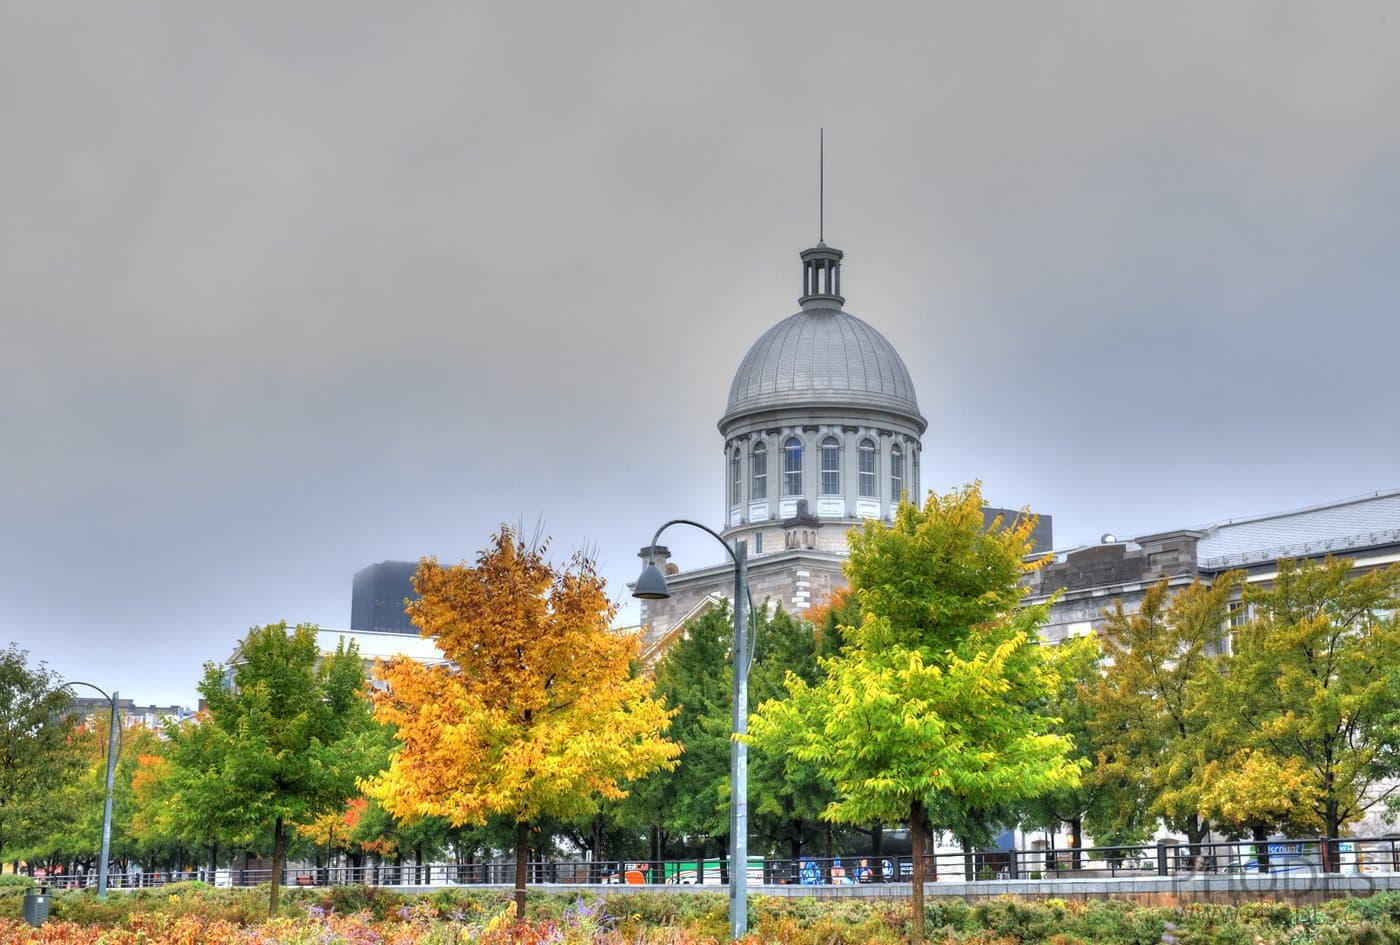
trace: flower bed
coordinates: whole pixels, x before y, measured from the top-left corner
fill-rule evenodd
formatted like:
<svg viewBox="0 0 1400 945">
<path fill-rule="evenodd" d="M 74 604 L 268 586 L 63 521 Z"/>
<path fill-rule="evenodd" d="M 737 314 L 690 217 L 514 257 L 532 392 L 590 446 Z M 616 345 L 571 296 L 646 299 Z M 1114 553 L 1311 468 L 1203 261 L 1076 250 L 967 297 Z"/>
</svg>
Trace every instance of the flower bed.
<svg viewBox="0 0 1400 945">
<path fill-rule="evenodd" d="M 415 897 L 362 887 L 294 891 L 281 916 L 265 918 L 266 890 L 219 890 L 188 883 L 186 887 L 112 896 L 104 904 L 81 892 L 54 894 L 52 920 L 34 930 L 19 920 L 18 898 L 5 897 L 0 918 L 0 945 L 51 943 L 66 945 L 515 945 L 708 945 L 727 940 L 727 901 L 721 894 L 615 894 L 603 897 L 530 894 L 526 924 L 516 927 L 508 890 L 448 890 Z M 931 899 L 926 936 L 937 945 L 1159 945 L 1170 922 L 1182 945 L 1400 945 L 1400 893 L 1383 892 L 1367 899 L 1336 900 L 1318 908 L 1296 909 L 1281 903 L 1246 903 L 1236 907 L 1199 905 L 1180 910 L 1145 907 L 1119 901 L 1031 903 L 1004 899 L 971 905 L 959 899 Z M 750 942 L 756 945 L 898 945 L 911 937 L 907 902 L 752 897 Z"/>
</svg>

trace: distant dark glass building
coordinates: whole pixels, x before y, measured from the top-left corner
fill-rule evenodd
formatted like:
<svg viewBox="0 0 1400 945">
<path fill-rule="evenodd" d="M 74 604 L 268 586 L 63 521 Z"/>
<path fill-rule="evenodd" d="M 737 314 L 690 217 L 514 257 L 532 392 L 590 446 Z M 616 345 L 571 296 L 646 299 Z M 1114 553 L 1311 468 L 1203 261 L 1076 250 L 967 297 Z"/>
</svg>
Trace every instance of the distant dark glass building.
<svg viewBox="0 0 1400 945">
<path fill-rule="evenodd" d="M 412 587 L 412 578 L 418 567 L 418 562 L 386 561 L 363 568 L 354 575 L 352 597 L 351 630 L 417 634 L 418 630 L 411 622 L 405 611 L 406 600 L 417 598 Z"/>
</svg>

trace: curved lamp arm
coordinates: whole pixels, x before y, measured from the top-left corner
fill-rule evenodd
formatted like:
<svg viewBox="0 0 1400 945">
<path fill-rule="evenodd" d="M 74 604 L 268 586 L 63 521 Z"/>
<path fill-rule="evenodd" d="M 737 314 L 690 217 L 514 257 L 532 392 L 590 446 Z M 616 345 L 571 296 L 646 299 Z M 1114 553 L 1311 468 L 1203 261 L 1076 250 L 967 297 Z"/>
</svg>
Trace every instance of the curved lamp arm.
<svg viewBox="0 0 1400 945">
<path fill-rule="evenodd" d="M 115 701 L 112 695 L 95 685 L 87 682 L 79 681 L 66 681 L 58 688 L 66 688 L 74 686 L 81 686 L 89 688 L 97 692 L 111 705 L 115 705 Z"/>
<path fill-rule="evenodd" d="M 114 754 L 119 759 L 124 740 L 121 726 L 116 724 L 120 717 L 118 704 L 117 693 L 110 694 L 94 684 L 81 681 L 69 681 L 62 684 L 59 688 L 67 688 L 73 686 L 84 686 L 97 692 L 109 703 L 113 725 L 117 733 L 117 737 Z"/>
<path fill-rule="evenodd" d="M 688 525 L 703 531 L 715 538 L 725 549 L 737 569 L 739 565 L 737 555 L 729 543 L 715 530 L 697 521 L 681 518 L 676 518 L 663 523 L 656 531 L 648 547 L 648 563 L 654 564 L 653 551 L 656 547 L 662 533 L 672 525 Z M 745 673 L 747 674 L 751 669 L 756 647 L 756 639 L 758 628 L 757 615 L 751 591 L 746 581 L 745 588 L 749 612 L 749 620 L 752 630 L 750 635 L 748 652 L 745 656 Z"/>
</svg>

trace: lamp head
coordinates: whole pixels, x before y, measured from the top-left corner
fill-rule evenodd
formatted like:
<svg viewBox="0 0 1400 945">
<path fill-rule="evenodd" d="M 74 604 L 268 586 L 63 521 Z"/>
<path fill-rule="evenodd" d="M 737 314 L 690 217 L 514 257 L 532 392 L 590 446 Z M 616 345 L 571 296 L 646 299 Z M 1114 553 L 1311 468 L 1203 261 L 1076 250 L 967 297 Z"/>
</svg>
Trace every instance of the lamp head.
<svg viewBox="0 0 1400 945">
<path fill-rule="evenodd" d="M 671 596 L 664 576 L 660 569 L 653 563 L 648 563 L 636 581 L 632 596 L 639 599 L 652 600 L 667 599 Z"/>
</svg>

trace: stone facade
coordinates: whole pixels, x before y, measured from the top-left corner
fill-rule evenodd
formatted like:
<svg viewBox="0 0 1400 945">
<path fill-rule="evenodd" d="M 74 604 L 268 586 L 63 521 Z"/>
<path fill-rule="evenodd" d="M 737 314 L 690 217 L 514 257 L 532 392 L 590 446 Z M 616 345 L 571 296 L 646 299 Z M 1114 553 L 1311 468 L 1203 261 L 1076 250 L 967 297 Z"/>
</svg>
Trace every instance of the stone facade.
<svg viewBox="0 0 1400 945">
<path fill-rule="evenodd" d="M 762 548 L 769 548 L 771 524 L 795 516 L 800 502 L 823 520 L 843 527 L 833 530 L 828 542 L 832 551 L 844 546 L 844 530 L 867 519 L 891 519 L 902 494 L 919 496 L 917 476 L 921 446 L 917 428 L 906 420 L 867 417 L 863 423 L 814 413 L 800 423 L 754 417 L 731 428 L 725 445 L 729 492 L 725 523 L 726 537 L 749 539 L 751 548 L 755 547 L 754 535 L 763 533 Z M 799 458 L 793 489 L 787 489 L 785 462 L 790 452 Z M 831 444 L 835 444 L 835 470 L 822 471 L 823 458 L 832 454 Z M 862 489 L 861 462 L 868 465 Z M 761 478 L 755 476 L 755 468 L 768 467 Z M 900 476 L 891 475 L 896 461 L 900 466 Z M 765 457 L 760 467 L 755 457 Z"/>
<path fill-rule="evenodd" d="M 1121 540 L 1108 536 L 1099 544 L 1053 552 L 1051 562 L 1028 577 L 1028 603 L 1042 603 L 1059 591 L 1043 636 L 1050 644 L 1103 627 L 1106 610 L 1119 602 L 1129 614 L 1137 610 L 1148 587 L 1166 578 L 1172 587 L 1184 586 L 1199 578 L 1208 581 L 1229 570 L 1243 568 L 1248 583 L 1267 583 L 1273 579 L 1279 559 L 1316 560 L 1332 555 L 1354 559 L 1360 571 L 1400 561 L 1400 494 L 1398 490 L 1290 511 Z"/>
<path fill-rule="evenodd" d="M 841 568 L 846 556 L 842 553 L 795 550 L 770 554 L 748 560 L 749 591 L 755 606 L 772 612 L 779 607 L 790 613 L 802 614 L 814 603 L 826 600 L 834 590 L 847 586 Z M 712 607 L 725 603 L 732 607 L 734 588 L 733 564 L 727 562 L 719 565 L 668 574 L 667 583 L 672 596 L 665 600 L 642 600 L 640 618 L 644 631 L 644 662 L 650 662 L 667 648 L 688 623 Z M 656 555 L 656 562 L 665 572 L 668 559 Z M 649 556 L 645 548 L 638 555 L 645 561 Z"/>
<path fill-rule="evenodd" d="M 1119 599 L 1130 613 L 1137 609 L 1147 588 L 1166 577 L 1175 585 L 1187 585 L 1200 573 L 1196 565 L 1196 544 L 1203 533 L 1184 530 L 1139 538 L 1133 542 L 1107 542 L 1052 556 L 1052 562 L 1029 575 L 1027 582 L 1031 592 L 1027 603 L 1042 603 L 1058 590 L 1061 595 L 1051 608 L 1050 618 L 1042 632 L 1042 639 L 1057 644 L 1070 636 L 1082 635 L 1102 624 L 1105 610 Z"/>
</svg>

